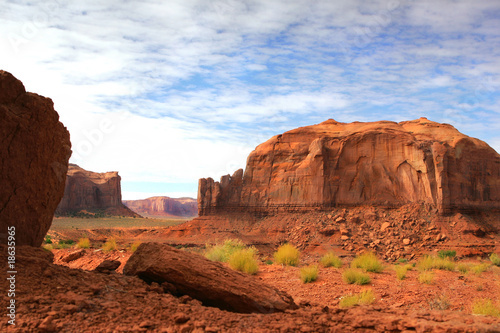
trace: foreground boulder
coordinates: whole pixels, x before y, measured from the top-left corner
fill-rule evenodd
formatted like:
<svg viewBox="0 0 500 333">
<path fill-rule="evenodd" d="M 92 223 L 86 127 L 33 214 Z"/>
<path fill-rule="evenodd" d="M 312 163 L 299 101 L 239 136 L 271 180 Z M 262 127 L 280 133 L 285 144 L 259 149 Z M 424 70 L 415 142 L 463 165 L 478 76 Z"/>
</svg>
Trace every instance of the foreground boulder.
<svg viewBox="0 0 500 333">
<path fill-rule="evenodd" d="M 142 243 L 130 258 L 124 268 L 124 275 L 135 275 L 149 283 L 156 282 L 163 285 L 171 291 L 175 290 L 178 295 L 187 295 L 202 302 L 205 306 L 211 306 L 234 312 L 245 313 L 264 313 L 281 312 L 285 310 L 298 308 L 292 298 L 287 294 L 263 283 L 251 276 L 232 270 L 217 262 L 213 262 L 199 255 L 179 250 L 164 244 L 152 243 Z"/>
<path fill-rule="evenodd" d="M 59 120 L 58 114 L 54 109 L 52 100 L 33 93 L 27 93 L 22 83 L 11 74 L 0 70 L 0 143 L 0 214 L 0 231 L 4 237 L 8 227 L 15 227 L 16 245 L 23 245 L 40 246 L 51 224 L 54 212 L 63 195 L 69 158 L 71 154 L 71 146 L 69 132 Z"/>
<path fill-rule="evenodd" d="M 259 146 L 249 155 L 245 171 L 240 169 L 231 176 L 223 176 L 219 183 L 210 178 L 200 180 L 198 196 L 199 216 L 212 215 L 227 212 L 249 212 L 270 213 L 278 211 L 306 211 L 341 206 L 349 207 L 361 205 L 369 205 L 383 207 L 397 207 L 412 203 L 424 203 L 432 205 L 445 214 L 454 211 L 468 212 L 489 209 L 500 209 L 500 155 L 483 141 L 462 134 L 451 125 L 438 123 L 422 118 L 415 120 L 396 123 L 391 121 L 342 123 L 331 120 L 315 125 L 295 129 L 274 137 Z"/>
</svg>

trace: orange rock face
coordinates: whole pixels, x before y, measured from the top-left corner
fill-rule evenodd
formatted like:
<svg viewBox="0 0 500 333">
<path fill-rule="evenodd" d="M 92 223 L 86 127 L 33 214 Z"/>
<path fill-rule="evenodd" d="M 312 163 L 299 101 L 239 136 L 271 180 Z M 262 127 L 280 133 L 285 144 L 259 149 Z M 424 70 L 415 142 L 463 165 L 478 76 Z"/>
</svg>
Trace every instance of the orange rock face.
<svg viewBox="0 0 500 333">
<path fill-rule="evenodd" d="M 16 245 L 23 245 L 40 246 L 51 224 L 54 212 L 63 195 L 65 181 L 69 158 L 71 154 L 71 146 L 69 132 L 59 120 L 58 113 L 54 110 L 52 100 L 33 93 L 27 93 L 22 83 L 9 73 L 0 70 L 0 147 L 0 232 L 4 238 L 8 227 L 14 226 L 16 234 Z"/>
<path fill-rule="evenodd" d="M 62 215 L 83 211 L 93 212 L 100 211 L 104 211 L 110 215 L 137 216 L 139 215 L 133 212 L 122 204 L 121 189 L 121 177 L 115 172 L 98 173 L 85 170 L 74 164 L 69 164 L 65 188 L 64 192 L 64 196 L 57 208 L 56 213 Z"/>
<path fill-rule="evenodd" d="M 144 216 L 169 216 L 192 217 L 196 216 L 198 211 L 197 206 L 197 200 L 190 198 L 173 198 L 162 196 L 160 197 L 153 197 L 142 200 L 124 200 L 123 203 L 132 210 Z"/>
<path fill-rule="evenodd" d="M 239 170 L 232 176 L 223 176 L 219 183 L 210 178 L 200 180 L 198 197 L 199 215 L 209 215 L 221 212 L 242 211 L 262 212 L 311 210 L 339 206 L 373 205 L 385 207 L 395 207 L 410 203 L 420 202 L 434 205 L 442 213 L 500 208 L 500 155 L 483 141 L 463 135 L 451 125 L 438 123 L 422 118 L 398 123 L 387 121 L 364 123 L 341 123 L 331 120 L 316 125 L 295 129 L 274 137 L 259 146 L 249 155 L 245 172 Z"/>
</svg>

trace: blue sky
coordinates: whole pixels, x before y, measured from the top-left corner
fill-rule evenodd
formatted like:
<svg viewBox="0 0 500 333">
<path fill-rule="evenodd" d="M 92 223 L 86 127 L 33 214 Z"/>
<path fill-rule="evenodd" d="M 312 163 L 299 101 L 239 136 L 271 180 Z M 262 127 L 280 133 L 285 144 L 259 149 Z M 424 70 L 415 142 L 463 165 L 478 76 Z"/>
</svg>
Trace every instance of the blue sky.
<svg viewBox="0 0 500 333">
<path fill-rule="evenodd" d="M 196 196 L 197 182 L 200 177 L 219 178 L 245 165 L 246 157 L 258 144 L 283 131 L 320 122 L 330 118 L 345 122 L 387 120 L 399 121 L 425 117 L 435 121 L 450 123 L 466 134 L 482 139 L 500 152 L 500 3 L 496 1 L 423 1 L 401 0 L 373 1 L 237 1 L 227 0 L 205 1 L 77 1 L 55 0 L 38 1 L 8 0 L 2 4 L 0 34 L 0 68 L 11 72 L 23 82 L 28 90 L 52 98 L 62 121 L 70 130 L 74 153 L 70 161 L 95 172 L 120 171 L 124 199 L 139 199 L 154 195 Z"/>
</svg>

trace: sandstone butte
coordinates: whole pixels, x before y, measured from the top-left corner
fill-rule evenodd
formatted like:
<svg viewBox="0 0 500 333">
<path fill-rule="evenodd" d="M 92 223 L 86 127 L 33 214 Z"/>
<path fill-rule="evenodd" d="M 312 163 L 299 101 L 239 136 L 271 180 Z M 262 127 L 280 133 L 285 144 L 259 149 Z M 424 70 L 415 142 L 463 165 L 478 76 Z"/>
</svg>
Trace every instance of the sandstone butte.
<svg viewBox="0 0 500 333">
<path fill-rule="evenodd" d="M 238 170 L 232 175 L 223 176 L 219 183 L 210 178 L 200 179 L 198 197 L 199 216 L 213 215 L 223 212 L 253 212 L 266 213 L 282 211 L 301 211 L 334 207 L 368 205 L 391 208 L 411 203 L 425 203 L 436 207 L 442 215 L 456 211 L 471 212 L 478 210 L 498 210 L 500 206 L 500 155 L 483 141 L 462 134 L 451 125 L 438 123 L 421 118 L 413 121 L 394 122 L 388 121 L 341 123 L 331 119 L 319 124 L 295 129 L 273 137 L 256 148 L 248 157 L 245 172 Z"/>
<path fill-rule="evenodd" d="M 84 211 L 91 212 L 103 211 L 107 214 L 111 215 L 130 216 L 140 216 L 123 205 L 121 191 L 121 178 L 117 172 L 112 172 L 98 173 L 85 170 L 77 165 L 73 164 L 69 164 L 65 186 L 64 195 L 56 210 L 56 214 L 62 215 Z"/>
<path fill-rule="evenodd" d="M 26 92 L 24 85 L 11 74 L 0 70 L 0 139 L 1 143 L 0 148 L 0 236 L 6 241 L 7 227 L 15 227 L 16 245 L 40 246 L 51 224 L 54 212 L 63 195 L 69 158 L 71 154 L 71 146 L 69 132 L 59 120 L 59 115 L 55 110 L 51 99 L 32 93 Z"/>
<path fill-rule="evenodd" d="M 190 198 L 173 198 L 162 196 L 158 197 L 152 197 L 141 200 L 124 200 L 123 203 L 132 210 L 144 216 L 161 216 L 166 217 L 170 216 L 189 217 L 193 217 L 197 215 L 198 211 L 196 199 Z"/>
</svg>

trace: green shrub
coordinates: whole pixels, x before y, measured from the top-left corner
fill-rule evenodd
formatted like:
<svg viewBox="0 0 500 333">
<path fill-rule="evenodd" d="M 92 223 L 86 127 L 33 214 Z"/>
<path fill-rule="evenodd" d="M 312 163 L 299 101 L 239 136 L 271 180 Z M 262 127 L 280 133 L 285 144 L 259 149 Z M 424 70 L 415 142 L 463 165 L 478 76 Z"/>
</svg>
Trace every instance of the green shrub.
<svg viewBox="0 0 500 333">
<path fill-rule="evenodd" d="M 490 261 L 495 265 L 498 266 L 500 266 L 500 258 L 497 253 L 492 253 L 489 257 Z"/>
<path fill-rule="evenodd" d="M 111 251 L 116 250 L 117 246 L 116 239 L 114 238 L 109 238 L 103 245 L 102 250 L 103 248 L 103 251 L 107 252 Z"/>
<path fill-rule="evenodd" d="M 500 307 L 493 304 L 492 300 L 488 299 L 478 299 L 473 302 L 472 309 L 472 313 L 475 314 L 492 316 L 496 317 L 500 317 Z"/>
<path fill-rule="evenodd" d="M 295 266 L 299 265 L 300 253 L 297 248 L 292 245 L 287 243 L 283 245 L 278 248 L 277 252 L 274 253 L 274 258 L 276 263 L 284 265 Z"/>
<path fill-rule="evenodd" d="M 370 252 L 367 252 L 355 258 L 351 263 L 351 267 L 354 268 L 360 268 L 366 271 L 371 272 L 379 273 L 383 271 L 384 267 L 380 261 L 377 258 L 374 253 Z"/>
<path fill-rule="evenodd" d="M 229 266 L 234 269 L 240 271 L 250 274 L 256 274 L 258 270 L 258 262 L 256 257 L 257 251 L 255 248 L 246 248 L 240 249 L 232 253 L 228 260 Z"/>
<path fill-rule="evenodd" d="M 342 263 L 343 264 L 340 258 L 332 252 L 329 252 L 323 256 L 320 260 L 320 263 L 325 267 L 333 267 L 338 268 L 342 267 Z"/>
<path fill-rule="evenodd" d="M 404 258 L 399 258 L 398 261 L 400 263 L 407 263 L 408 261 L 408 259 Z"/>
<path fill-rule="evenodd" d="M 341 300 L 339 304 L 340 308 L 346 308 L 359 305 L 368 305 L 374 302 L 375 301 L 375 297 L 373 292 L 372 289 L 367 289 L 355 295 L 344 296 Z"/>
<path fill-rule="evenodd" d="M 140 241 L 136 241 L 130 245 L 129 249 L 131 252 L 135 252 L 140 245 L 141 243 Z"/>
<path fill-rule="evenodd" d="M 50 235 L 46 235 L 44 241 L 45 244 L 51 244 L 53 243 L 51 239 L 51 236 Z"/>
<path fill-rule="evenodd" d="M 318 266 L 316 265 L 310 265 L 312 266 L 302 267 L 300 270 L 300 276 L 301 280 L 303 283 L 307 283 L 312 282 L 316 280 L 318 276 Z"/>
<path fill-rule="evenodd" d="M 72 245 L 76 242 L 72 240 L 59 240 L 58 244 L 59 243 L 61 245 L 63 244 Z"/>
<path fill-rule="evenodd" d="M 81 238 L 78 240 L 77 247 L 80 248 L 85 248 L 85 249 L 90 247 L 90 242 L 89 238 Z"/>
<path fill-rule="evenodd" d="M 406 278 L 406 274 L 408 270 L 408 269 L 407 265 L 403 266 L 395 266 L 394 268 L 396 272 L 397 279 L 402 280 Z"/>
<path fill-rule="evenodd" d="M 205 257 L 212 261 L 227 262 L 232 254 L 237 251 L 245 248 L 246 246 L 241 240 L 237 239 L 227 239 L 221 244 L 217 244 L 213 246 L 207 246 L 207 252 L 205 253 Z"/>
<path fill-rule="evenodd" d="M 433 281 L 434 277 L 434 273 L 430 271 L 423 271 L 419 274 L 418 279 L 420 283 L 431 284 Z"/>
<path fill-rule="evenodd" d="M 452 259 L 456 257 L 456 251 L 454 250 L 441 250 L 439 251 L 438 252 L 438 257 L 442 259 L 448 258 Z"/>
<path fill-rule="evenodd" d="M 350 268 L 352 269 L 347 269 L 343 272 L 342 276 L 345 282 L 349 284 L 352 284 L 363 285 L 367 284 L 371 282 L 370 276 L 360 270 Z"/>
<path fill-rule="evenodd" d="M 271 260 L 266 260 L 265 263 L 267 265 L 272 265 L 273 263 L 273 261 Z"/>
</svg>

